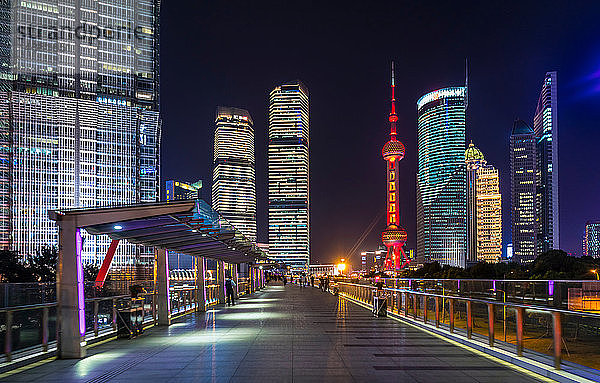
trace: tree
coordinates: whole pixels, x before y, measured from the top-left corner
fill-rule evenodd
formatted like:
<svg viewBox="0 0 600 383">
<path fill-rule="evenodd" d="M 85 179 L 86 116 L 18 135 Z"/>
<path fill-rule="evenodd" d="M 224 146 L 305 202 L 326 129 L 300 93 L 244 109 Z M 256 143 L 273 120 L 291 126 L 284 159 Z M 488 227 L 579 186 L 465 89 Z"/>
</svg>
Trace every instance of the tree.
<svg viewBox="0 0 600 383">
<path fill-rule="evenodd" d="M 21 257 L 16 252 L 5 250 L 0 250 L 0 281 L 4 283 L 12 283 L 35 282 L 35 277 L 30 269 L 26 267 Z"/>
</svg>

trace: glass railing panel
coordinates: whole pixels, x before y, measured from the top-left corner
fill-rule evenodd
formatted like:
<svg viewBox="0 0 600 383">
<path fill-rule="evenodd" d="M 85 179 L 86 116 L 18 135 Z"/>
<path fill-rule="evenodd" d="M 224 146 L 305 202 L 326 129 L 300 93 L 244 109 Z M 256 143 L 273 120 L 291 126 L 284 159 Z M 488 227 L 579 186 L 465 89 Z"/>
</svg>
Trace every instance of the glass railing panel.
<svg viewBox="0 0 600 383">
<path fill-rule="evenodd" d="M 562 356 L 563 360 L 575 363 L 600 370 L 600 318 L 591 317 L 587 317 L 575 314 L 561 314 L 562 332 L 562 338 L 561 342 L 562 348 Z"/>
</svg>

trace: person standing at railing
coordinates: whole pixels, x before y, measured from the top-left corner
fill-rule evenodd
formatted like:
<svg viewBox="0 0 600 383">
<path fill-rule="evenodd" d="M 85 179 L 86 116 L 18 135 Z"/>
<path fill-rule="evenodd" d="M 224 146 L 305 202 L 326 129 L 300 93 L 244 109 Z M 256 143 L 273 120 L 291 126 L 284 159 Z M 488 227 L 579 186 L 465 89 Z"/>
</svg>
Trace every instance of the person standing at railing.
<svg viewBox="0 0 600 383">
<path fill-rule="evenodd" d="M 230 305 L 235 305 L 235 292 L 234 292 L 236 284 L 235 283 L 230 276 L 228 276 L 225 282 L 225 286 L 227 299 L 227 305 L 232 306 Z"/>
</svg>

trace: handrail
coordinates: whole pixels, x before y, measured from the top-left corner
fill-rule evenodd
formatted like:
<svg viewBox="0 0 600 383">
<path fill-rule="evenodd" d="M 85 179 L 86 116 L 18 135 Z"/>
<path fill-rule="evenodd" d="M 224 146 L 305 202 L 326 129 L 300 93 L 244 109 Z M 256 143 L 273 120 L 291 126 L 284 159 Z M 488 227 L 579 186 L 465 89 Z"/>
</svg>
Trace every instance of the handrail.
<svg viewBox="0 0 600 383">
<path fill-rule="evenodd" d="M 336 282 L 336 290 L 349 298 L 368 303 L 378 290 L 394 294 L 386 295 L 386 300 L 393 296 L 391 303 L 394 308 L 387 310 L 391 312 L 395 309 L 398 315 L 416 320 L 422 315 L 418 314 L 417 304 L 421 305 L 418 295 L 423 297 L 422 318 L 424 324 L 428 323 L 428 298 L 433 298 L 435 302 L 435 327 L 440 328 L 440 299 L 448 302 L 448 332 L 455 333 L 455 321 L 454 317 L 456 300 L 466 302 L 466 338 L 471 340 L 473 332 L 473 302 L 487 306 L 488 341 L 490 347 L 494 347 L 495 337 L 494 329 L 495 317 L 495 306 L 514 309 L 515 313 L 516 337 L 516 355 L 523 356 L 525 314 L 526 310 L 543 313 L 551 315 L 552 341 L 554 364 L 555 369 L 561 369 L 562 359 L 562 317 L 567 314 L 596 319 L 600 319 L 600 315 L 591 313 L 558 309 L 554 308 L 507 302 L 492 301 L 483 299 L 449 295 L 445 295 L 416 291 L 403 288 L 379 288 L 375 286 L 343 282 Z M 409 313 L 409 306 L 412 306 L 412 313 Z M 405 299 L 400 299 L 403 293 Z M 506 335 L 506 328 L 503 333 Z"/>
</svg>

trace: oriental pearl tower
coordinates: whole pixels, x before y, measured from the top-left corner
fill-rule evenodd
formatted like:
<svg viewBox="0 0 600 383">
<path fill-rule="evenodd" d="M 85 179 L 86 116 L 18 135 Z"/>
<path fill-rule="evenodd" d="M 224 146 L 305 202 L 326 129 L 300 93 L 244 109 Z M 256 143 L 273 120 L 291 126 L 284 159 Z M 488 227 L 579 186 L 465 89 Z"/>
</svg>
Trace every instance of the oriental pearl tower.
<svg viewBox="0 0 600 383">
<path fill-rule="evenodd" d="M 391 74 L 391 111 L 389 116 L 390 128 L 390 139 L 384 146 L 382 150 L 383 157 L 386 162 L 387 174 L 387 197 L 386 208 L 387 226 L 382 233 L 382 242 L 387 248 L 387 254 L 384 266 L 385 270 L 399 270 L 405 267 L 411 261 L 404 252 L 403 247 L 407 239 L 407 233 L 400 225 L 401 214 L 400 214 L 399 191 L 399 161 L 403 159 L 405 154 L 405 147 L 397 138 L 396 122 L 399 120 L 395 110 L 395 95 L 394 64 L 392 61 Z"/>
</svg>

